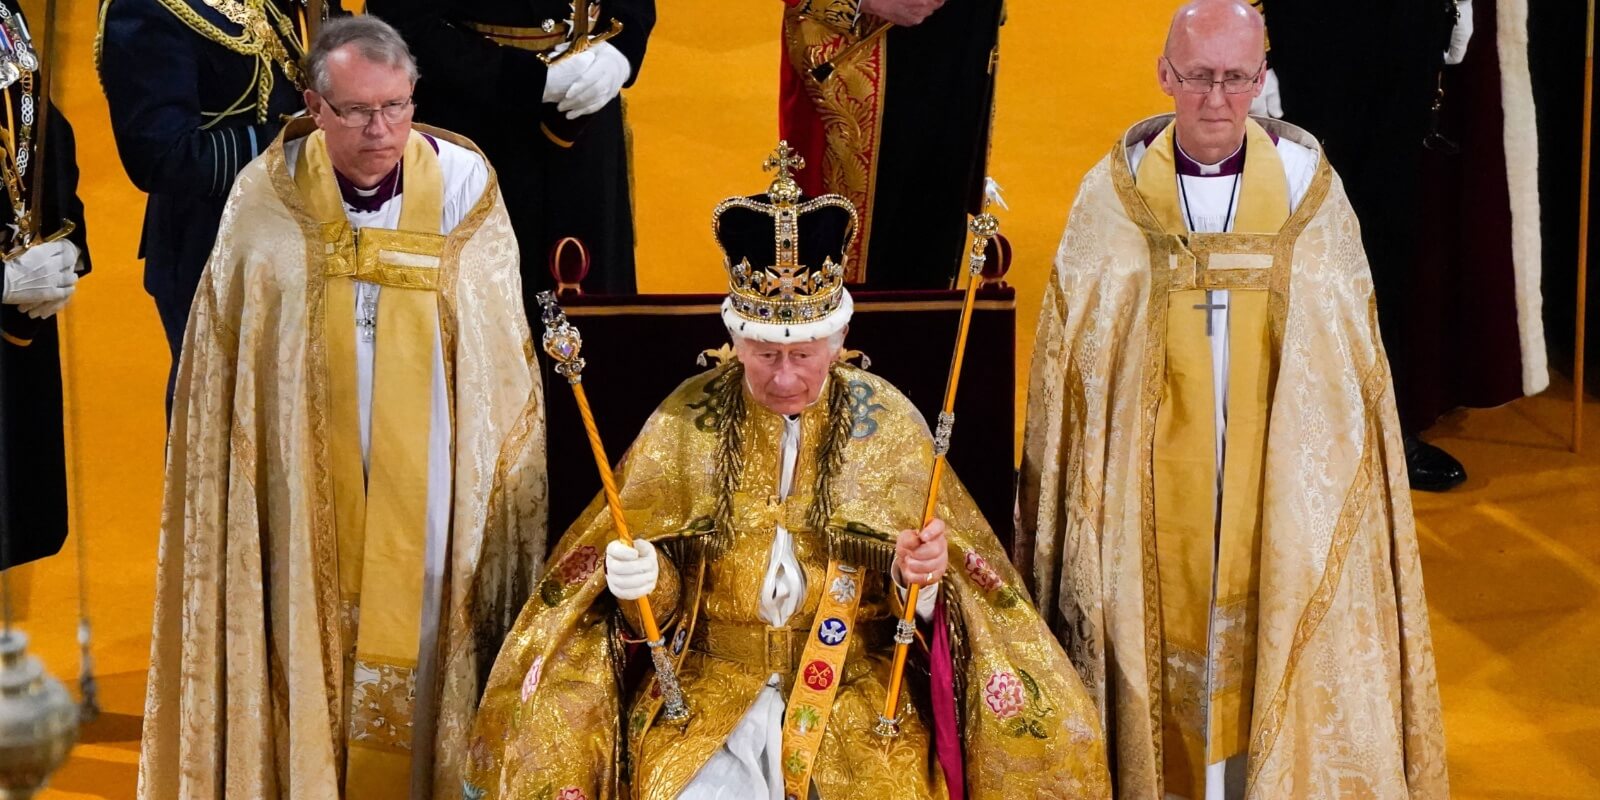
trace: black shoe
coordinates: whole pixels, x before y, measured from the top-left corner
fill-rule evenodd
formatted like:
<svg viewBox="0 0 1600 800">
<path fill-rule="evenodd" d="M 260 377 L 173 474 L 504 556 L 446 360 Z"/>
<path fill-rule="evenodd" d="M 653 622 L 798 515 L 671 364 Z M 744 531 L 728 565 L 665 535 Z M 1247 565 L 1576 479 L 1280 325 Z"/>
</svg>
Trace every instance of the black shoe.
<svg viewBox="0 0 1600 800">
<path fill-rule="evenodd" d="M 1411 489 L 1432 492 L 1443 492 L 1458 486 L 1468 478 L 1462 463 L 1440 448 L 1424 442 L 1414 435 L 1404 438 L 1404 447 Z"/>
</svg>

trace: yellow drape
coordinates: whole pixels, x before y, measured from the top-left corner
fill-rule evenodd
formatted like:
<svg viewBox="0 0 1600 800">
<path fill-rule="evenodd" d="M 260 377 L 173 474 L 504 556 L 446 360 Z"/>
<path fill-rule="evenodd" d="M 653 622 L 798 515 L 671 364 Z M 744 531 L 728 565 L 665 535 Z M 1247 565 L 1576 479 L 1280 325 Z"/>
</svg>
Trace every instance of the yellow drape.
<svg viewBox="0 0 1600 800">
<path fill-rule="evenodd" d="M 1205 766 L 1247 751 L 1252 707 L 1256 581 L 1259 570 L 1260 511 L 1272 363 L 1266 287 L 1231 288 L 1229 303 L 1229 366 L 1220 515 L 1217 508 L 1216 442 L 1212 353 L 1206 324 L 1208 291 L 1227 283 L 1214 273 L 1227 271 L 1215 266 L 1197 271 L 1195 285 L 1176 284 L 1168 297 L 1164 394 L 1156 422 L 1154 469 L 1157 564 L 1161 597 L 1164 677 L 1163 732 L 1167 791 L 1184 796 L 1204 797 Z M 1289 217 L 1287 181 L 1273 141 L 1254 121 L 1247 123 L 1246 160 L 1233 232 L 1275 234 Z M 1151 145 L 1137 169 L 1137 189 L 1165 229 L 1176 236 L 1188 233 L 1178 196 L 1174 152 L 1174 127 L 1168 126 Z"/>
<path fill-rule="evenodd" d="M 321 223 L 329 253 L 327 333 L 333 469 L 342 597 L 348 609 L 346 625 L 354 625 L 355 654 L 348 678 L 352 683 L 345 797 L 351 799 L 408 797 L 411 784 L 411 723 L 422 622 L 427 522 L 429 443 L 434 356 L 439 329 L 437 282 L 443 179 L 437 156 L 423 137 L 413 132 L 402 157 L 404 184 L 398 232 L 375 229 L 352 231 L 345 217 L 322 131 L 307 136 L 295 173 L 296 185 L 313 216 Z M 357 280 L 383 285 L 376 321 L 368 470 L 362 468 L 357 404 L 354 311 Z"/>
</svg>

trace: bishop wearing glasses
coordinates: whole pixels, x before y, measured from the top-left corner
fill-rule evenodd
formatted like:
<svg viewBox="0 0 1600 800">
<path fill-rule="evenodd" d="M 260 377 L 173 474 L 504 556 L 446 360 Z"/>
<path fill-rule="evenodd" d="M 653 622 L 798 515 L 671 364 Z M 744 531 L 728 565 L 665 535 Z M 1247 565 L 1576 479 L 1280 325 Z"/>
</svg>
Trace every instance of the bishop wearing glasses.
<svg viewBox="0 0 1600 800">
<path fill-rule="evenodd" d="M 470 142 L 445 131 L 411 126 L 416 65 L 400 35 L 374 16 L 326 22 L 306 57 L 308 119 L 292 121 L 235 181 L 187 325 L 172 414 L 139 797 L 220 800 L 225 797 L 416 798 L 458 796 L 459 768 L 480 679 L 524 600 L 545 536 L 542 400 L 522 305 L 515 238 L 491 168 Z"/>
<path fill-rule="evenodd" d="M 1018 564 L 1106 718 L 1117 796 L 1125 798 L 1448 798 L 1439 697 L 1400 427 L 1357 219 L 1341 182 L 1311 135 L 1291 125 L 1247 115 L 1265 69 L 1263 21 L 1240 0 L 1195 0 L 1178 10 L 1155 71 L 1175 110 L 1132 126 L 1082 181 L 1046 292 L 1032 368 L 1021 489 Z"/>
</svg>

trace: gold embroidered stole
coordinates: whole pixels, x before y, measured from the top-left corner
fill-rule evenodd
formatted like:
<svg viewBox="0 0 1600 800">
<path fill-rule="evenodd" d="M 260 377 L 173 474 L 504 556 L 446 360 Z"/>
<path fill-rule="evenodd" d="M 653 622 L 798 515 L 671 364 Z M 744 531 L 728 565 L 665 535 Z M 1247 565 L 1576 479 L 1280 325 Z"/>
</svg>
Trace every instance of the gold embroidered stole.
<svg viewBox="0 0 1600 800">
<path fill-rule="evenodd" d="M 307 136 L 294 173 L 297 189 L 322 229 L 327 278 L 325 323 L 331 424 L 329 437 L 338 538 L 340 591 L 347 609 L 344 642 L 354 641 L 354 660 L 346 662 L 349 705 L 345 798 L 406 798 L 411 792 L 412 724 L 422 626 L 430 455 L 429 449 L 434 353 L 440 329 L 437 299 L 439 264 L 445 238 L 438 233 L 443 207 L 443 174 L 435 152 L 420 134 L 412 133 L 402 157 L 404 189 L 398 230 L 368 228 L 353 232 L 344 213 L 322 131 Z M 355 335 L 356 280 L 383 286 L 377 311 L 370 423 L 370 469 L 363 468 L 359 424 Z"/>
<path fill-rule="evenodd" d="M 809 797 L 816 756 L 834 708 L 834 701 L 843 681 L 845 664 L 861 600 L 861 571 L 856 567 L 833 557 L 829 562 L 819 605 L 799 662 L 799 670 L 787 700 L 782 738 L 785 797 Z"/>
<path fill-rule="evenodd" d="M 1246 160 L 1232 234 L 1189 234 L 1179 199 L 1171 124 L 1151 145 L 1137 169 L 1137 189 L 1156 218 L 1174 239 L 1172 262 L 1155 268 L 1181 268 L 1168 296 L 1164 393 L 1156 421 L 1153 463 L 1157 562 L 1162 617 L 1164 692 L 1162 709 L 1166 792 L 1203 798 L 1206 766 L 1247 751 L 1253 698 L 1255 618 L 1261 520 L 1260 507 L 1273 360 L 1270 337 L 1266 275 L 1260 243 L 1277 233 L 1289 216 L 1288 188 L 1281 160 L 1267 132 L 1252 120 L 1247 125 Z M 1218 491 L 1212 354 L 1207 322 L 1208 289 L 1230 289 L 1226 425 L 1219 515 Z"/>
</svg>

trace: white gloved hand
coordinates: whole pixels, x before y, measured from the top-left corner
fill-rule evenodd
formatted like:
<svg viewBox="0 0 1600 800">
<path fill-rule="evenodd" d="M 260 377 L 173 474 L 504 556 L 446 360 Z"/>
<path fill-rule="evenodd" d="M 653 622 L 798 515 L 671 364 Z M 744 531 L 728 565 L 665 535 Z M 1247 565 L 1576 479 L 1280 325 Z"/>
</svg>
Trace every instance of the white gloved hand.
<svg viewBox="0 0 1600 800">
<path fill-rule="evenodd" d="M 4 280 L 3 303 L 18 305 L 20 310 L 35 318 L 48 317 L 61 309 L 74 292 L 78 277 L 75 272 L 81 253 L 71 241 L 61 240 L 36 245 L 4 264 Z"/>
<path fill-rule="evenodd" d="M 557 103 L 561 102 L 577 79 L 589 69 L 595 59 L 594 51 L 587 50 L 570 58 L 563 60 L 548 68 L 543 89 L 542 101 L 546 103 Z M 564 52 L 569 45 L 562 43 L 551 52 L 557 53 Z"/>
<path fill-rule="evenodd" d="M 626 57 L 608 42 L 601 42 L 585 52 L 593 54 L 593 61 L 571 86 L 558 106 L 558 110 L 565 113 L 567 119 L 571 120 L 598 111 L 615 98 L 631 73 L 631 66 Z"/>
<path fill-rule="evenodd" d="M 1463 62 L 1473 31 L 1473 13 L 1472 0 L 1458 0 L 1457 6 L 1459 15 L 1451 33 L 1450 41 L 1444 57 L 1444 63 L 1448 65 L 1457 65 Z"/>
<path fill-rule="evenodd" d="M 632 548 L 620 540 L 614 540 L 607 546 L 605 563 L 607 586 L 611 593 L 619 599 L 628 601 L 637 600 L 648 595 L 656 586 L 659 574 L 659 567 L 655 549 L 651 543 L 642 539 L 635 539 Z"/>
<path fill-rule="evenodd" d="M 1257 116 L 1269 116 L 1273 118 L 1281 118 L 1283 114 L 1279 85 L 1274 69 L 1268 68 L 1263 79 L 1263 87 L 1261 93 L 1252 100 L 1250 114 Z"/>
</svg>

